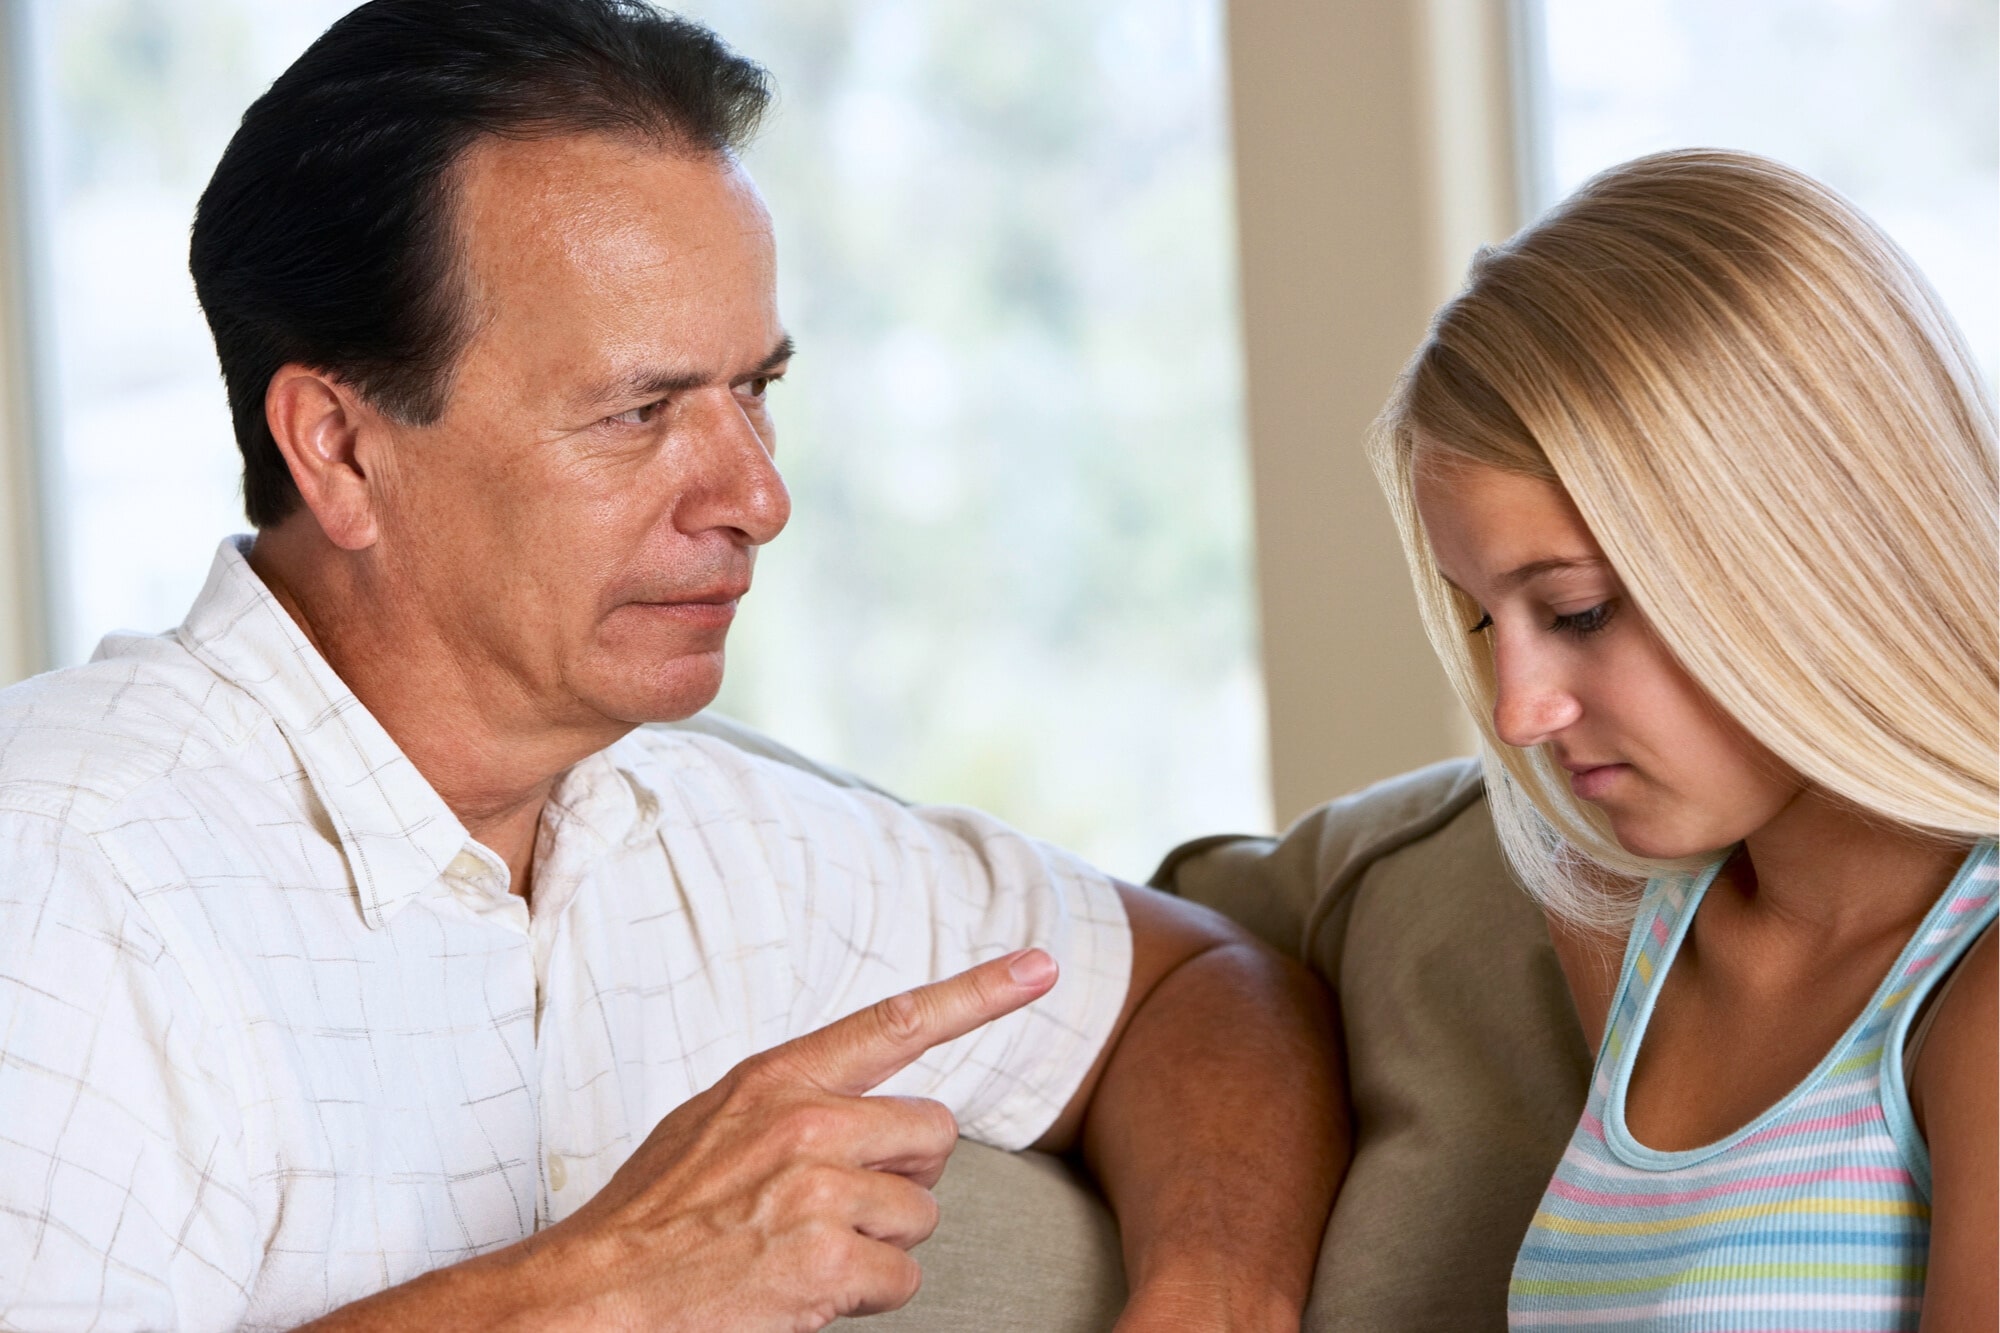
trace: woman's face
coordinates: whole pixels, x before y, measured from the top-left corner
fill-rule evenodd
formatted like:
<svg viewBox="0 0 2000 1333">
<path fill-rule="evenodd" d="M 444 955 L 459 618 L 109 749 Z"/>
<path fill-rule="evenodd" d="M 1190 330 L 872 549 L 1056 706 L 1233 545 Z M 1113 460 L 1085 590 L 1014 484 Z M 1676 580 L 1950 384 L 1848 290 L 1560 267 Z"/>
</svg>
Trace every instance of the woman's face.
<svg viewBox="0 0 2000 1333">
<path fill-rule="evenodd" d="M 1518 747 L 1545 745 L 1570 776 L 1575 795 L 1603 809 L 1621 845 L 1636 855 L 1665 859 L 1701 854 L 1732 845 L 1771 821 L 1804 789 L 1804 782 L 1725 715 L 1678 665 L 1625 590 L 1566 493 L 1553 483 L 1477 464 L 1420 454 L 1415 497 L 1439 567 L 1450 583 L 1477 602 L 1484 617 L 1466 630 L 1487 639 L 1497 677 L 1494 728 L 1504 743 Z"/>
</svg>

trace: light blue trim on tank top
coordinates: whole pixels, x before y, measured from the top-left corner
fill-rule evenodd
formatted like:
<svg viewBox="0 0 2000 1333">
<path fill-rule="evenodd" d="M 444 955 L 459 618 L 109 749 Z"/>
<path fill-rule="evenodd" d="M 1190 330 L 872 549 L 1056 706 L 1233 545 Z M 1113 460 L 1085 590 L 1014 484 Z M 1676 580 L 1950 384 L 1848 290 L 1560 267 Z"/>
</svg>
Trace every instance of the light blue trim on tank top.
<svg viewBox="0 0 2000 1333">
<path fill-rule="evenodd" d="M 1889 1133 L 1897 1145 L 1925 1202 L 1931 1201 L 1933 1178 L 1927 1143 L 1916 1124 L 1909 1100 L 1903 1057 L 1911 1026 L 1925 1009 L 1925 1000 L 1944 984 L 1986 932 L 1987 926 L 1975 923 L 1954 946 L 1950 954 L 1916 980 L 1911 993 L 1899 1005 L 1885 1036 L 1880 1068 L 1881 1098 Z M 1996 840 L 1988 839 L 1977 844 L 1941 901 L 1954 899 L 1966 878 L 1982 865 L 1996 859 Z M 1918 939 L 1931 927 L 1936 907 L 1919 929 Z M 1989 926 L 1997 913 L 1991 905 L 1982 914 Z"/>
<path fill-rule="evenodd" d="M 1625 1109 L 1630 1078 L 1655 1005 L 1705 894 L 1729 858 L 1723 857 L 1690 879 L 1655 881 L 1646 898 L 1646 907 L 1633 929 L 1607 1019 L 1607 1042 L 1599 1061 L 1610 1055 L 1609 1035 L 1636 980 L 1636 963 L 1675 885 L 1686 884 L 1688 897 L 1663 947 L 1658 968 L 1644 993 L 1612 1067 L 1602 1118 L 1605 1144 L 1614 1158 L 1633 1168 L 1663 1172 L 1694 1166 L 1731 1149 L 1784 1116 L 1798 1100 L 1819 1085 L 1844 1058 L 1903 977 L 1909 965 L 1967 881 L 1995 852 L 1995 840 L 1987 839 L 1976 844 L 1913 933 L 1857 1017 L 1804 1079 L 1768 1108 L 1722 1139 L 1690 1150 L 1659 1151 L 1638 1142 L 1627 1128 Z M 1884 1042 L 1884 1078 L 1879 1096 L 1889 1116 L 1890 1131 L 1926 1202 L 1930 1198 L 1931 1173 L 1927 1148 L 1911 1119 L 1901 1066 L 1901 1043 L 1924 995 L 1951 971 L 1948 964 L 1928 969 L 1902 1001 Z M 1959 947 L 1968 950 L 1981 932 L 1972 931 Z"/>
</svg>

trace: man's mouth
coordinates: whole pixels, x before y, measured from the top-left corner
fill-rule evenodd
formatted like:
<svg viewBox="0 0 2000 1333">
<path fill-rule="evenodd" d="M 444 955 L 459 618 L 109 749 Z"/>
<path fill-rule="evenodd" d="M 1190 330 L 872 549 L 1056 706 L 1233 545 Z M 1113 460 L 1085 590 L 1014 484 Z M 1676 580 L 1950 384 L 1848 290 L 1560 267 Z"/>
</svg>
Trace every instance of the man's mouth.
<svg viewBox="0 0 2000 1333">
<path fill-rule="evenodd" d="M 748 584 L 734 584 L 656 600 L 640 598 L 626 604 L 643 614 L 681 624 L 691 629 L 709 629 L 726 628 L 733 620 L 741 598 L 748 590 Z"/>
</svg>

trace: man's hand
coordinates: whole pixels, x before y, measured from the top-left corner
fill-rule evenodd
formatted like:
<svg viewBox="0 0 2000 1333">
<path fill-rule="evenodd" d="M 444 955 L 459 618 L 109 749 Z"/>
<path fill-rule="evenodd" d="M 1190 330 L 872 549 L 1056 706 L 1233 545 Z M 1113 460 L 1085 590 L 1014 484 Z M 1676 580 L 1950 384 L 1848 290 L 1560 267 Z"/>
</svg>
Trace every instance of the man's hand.
<svg viewBox="0 0 2000 1333">
<path fill-rule="evenodd" d="M 917 1292 L 921 1273 L 907 1251 L 931 1235 L 939 1214 L 931 1192 L 958 1138 L 955 1118 L 937 1101 L 863 1095 L 926 1052 L 1042 997 L 1055 982 L 1056 966 L 1047 953 L 1029 949 L 895 997 L 741 1063 L 717 1084 L 669 1114 L 605 1187 L 573 1216 L 512 1248 L 432 1274 L 337 1312 L 310 1327 L 325 1330 L 425 1326 L 494 1328 L 511 1321 L 538 1328 L 817 1330 L 838 1317 L 897 1309 Z"/>
</svg>

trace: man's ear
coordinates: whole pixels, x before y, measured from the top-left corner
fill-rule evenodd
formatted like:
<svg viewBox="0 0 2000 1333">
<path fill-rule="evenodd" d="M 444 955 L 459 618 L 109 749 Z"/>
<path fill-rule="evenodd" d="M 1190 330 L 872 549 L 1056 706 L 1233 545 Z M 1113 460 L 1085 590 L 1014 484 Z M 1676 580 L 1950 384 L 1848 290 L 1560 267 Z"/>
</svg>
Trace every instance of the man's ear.
<svg viewBox="0 0 2000 1333">
<path fill-rule="evenodd" d="M 370 547 L 378 537 L 376 498 L 369 474 L 360 441 L 365 428 L 379 429 L 380 416 L 345 384 L 298 364 L 286 364 L 275 373 L 267 388 L 265 406 L 268 425 L 307 508 L 311 511 L 329 541 L 347 551 Z"/>
</svg>

